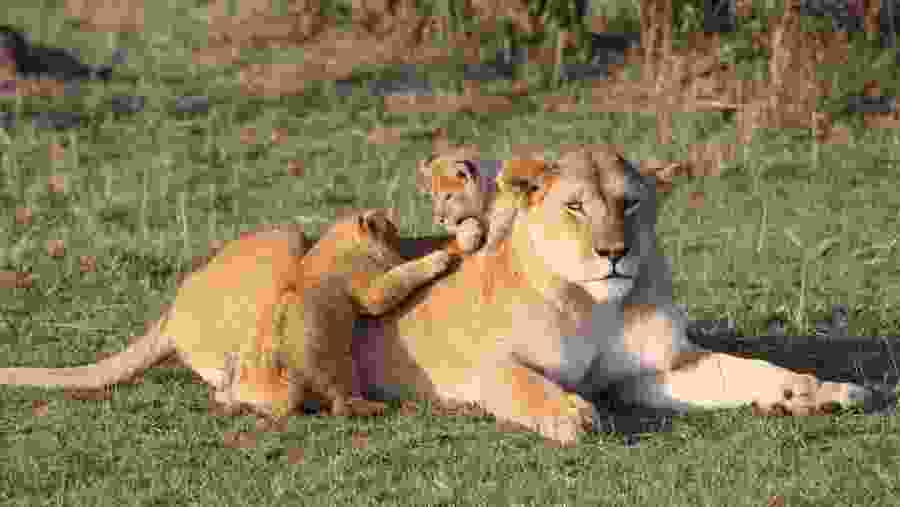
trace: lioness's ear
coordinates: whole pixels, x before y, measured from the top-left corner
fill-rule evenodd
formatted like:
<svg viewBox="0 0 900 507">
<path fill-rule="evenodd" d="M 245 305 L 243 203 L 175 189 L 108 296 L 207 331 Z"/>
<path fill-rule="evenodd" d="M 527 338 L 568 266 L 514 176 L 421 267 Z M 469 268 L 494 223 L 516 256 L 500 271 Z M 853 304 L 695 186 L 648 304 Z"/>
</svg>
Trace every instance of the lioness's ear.
<svg viewBox="0 0 900 507">
<path fill-rule="evenodd" d="M 539 189 L 545 180 L 554 170 L 555 165 L 539 159 L 509 159 L 503 161 L 503 166 L 501 175 L 498 183 L 503 190 L 510 191 L 519 194 L 529 194 Z"/>
</svg>

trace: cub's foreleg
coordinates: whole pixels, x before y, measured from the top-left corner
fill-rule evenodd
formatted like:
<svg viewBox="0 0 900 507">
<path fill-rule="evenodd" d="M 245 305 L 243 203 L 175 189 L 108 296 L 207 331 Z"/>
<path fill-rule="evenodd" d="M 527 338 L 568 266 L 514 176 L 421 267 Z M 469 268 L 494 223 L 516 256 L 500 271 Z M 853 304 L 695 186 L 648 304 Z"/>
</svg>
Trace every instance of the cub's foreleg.
<svg viewBox="0 0 900 507">
<path fill-rule="evenodd" d="M 370 280 L 366 286 L 356 286 L 352 288 L 354 297 L 367 313 L 373 316 L 378 316 L 389 311 L 398 305 L 410 295 L 413 291 L 431 281 L 446 270 L 452 261 L 452 257 L 448 252 L 441 250 L 432 253 L 424 257 L 400 264 L 389 271 Z"/>
</svg>

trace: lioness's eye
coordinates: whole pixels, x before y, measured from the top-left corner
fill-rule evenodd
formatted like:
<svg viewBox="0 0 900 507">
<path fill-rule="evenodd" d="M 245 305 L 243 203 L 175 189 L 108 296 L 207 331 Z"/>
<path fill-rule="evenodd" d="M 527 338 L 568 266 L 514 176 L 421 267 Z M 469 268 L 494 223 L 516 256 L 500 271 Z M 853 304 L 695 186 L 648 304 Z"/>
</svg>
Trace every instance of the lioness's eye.
<svg viewBox="0 0 900 507">
<path fill-rule="evenodd" d="M 577 201 L 572 201 L 574 202 L 570 202 L 566 203 L 566 207 L 570 210 L 578 212 L 583 212 L 582 203 Z"/>
</svg>

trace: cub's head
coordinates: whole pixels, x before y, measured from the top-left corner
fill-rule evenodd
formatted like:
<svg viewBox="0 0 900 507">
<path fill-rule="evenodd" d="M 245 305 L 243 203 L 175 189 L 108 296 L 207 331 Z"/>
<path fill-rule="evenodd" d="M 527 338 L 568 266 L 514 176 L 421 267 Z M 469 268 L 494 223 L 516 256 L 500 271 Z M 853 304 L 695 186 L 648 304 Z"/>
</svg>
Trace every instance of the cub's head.
<svg viewBox="0 0 900 507">
<path fill-rule="evenodd" d="M 419 163 L 417 170 L 417 188 L 431 197 L 435 222 L 448 230 L 451 234 L 455 234 L 459 225 L 467 218 L 483 218 L 488 211 L 494 192 L 494 180 L 497 170 L 489 164 L 484 163 L 455 154 L 434 155 Z"/>
<path fill-rule="evenodd" d="M 333 239 L 325 243 L 326 236 L 321 239 L 319 244 L 332 243 L 337 255 L 362 255 L 386 267 L 396 266 L 404 261 L 399 252 L 399 233 L 390 212 L 384 209 L 373 209 L 349 213 L 338 220 L 327 235 Z"/>
<path fill-rule="evenodd" d="M 641 176 L 636 167 L 612 150 L 603 147 L 593 148 L 581 147 L 548 166 L 538 174 L 504 175 L 527 198 L 526 206 L 516 223 L 515 249 L 538 264 L 546 275 L 583 287 L 599 302 L 618 301 L 630 293 L 638 277 L 646 268 L 644 262 L 655 250 L 655 225 L 656 217 L 655 180 Z M 541 275 L 529 272 L 529 278 Z"/>
</svg>

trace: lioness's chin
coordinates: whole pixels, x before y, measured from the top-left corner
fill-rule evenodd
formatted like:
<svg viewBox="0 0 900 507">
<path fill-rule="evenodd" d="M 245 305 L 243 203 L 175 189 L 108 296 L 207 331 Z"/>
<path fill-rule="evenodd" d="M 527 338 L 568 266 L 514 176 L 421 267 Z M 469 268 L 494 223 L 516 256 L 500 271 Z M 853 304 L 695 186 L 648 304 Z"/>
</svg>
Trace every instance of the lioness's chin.
<svg viewBox="0 0 900 507">
<path fill-rule="evenodd" d="M 601 280 L 586 282 L 580 285 L 598 302 L 611 302 L 618 301 L 626 297 L 630 293 L 634 286 L 634 279 L 630 278 L 611 278 Z"/>
</svg>

